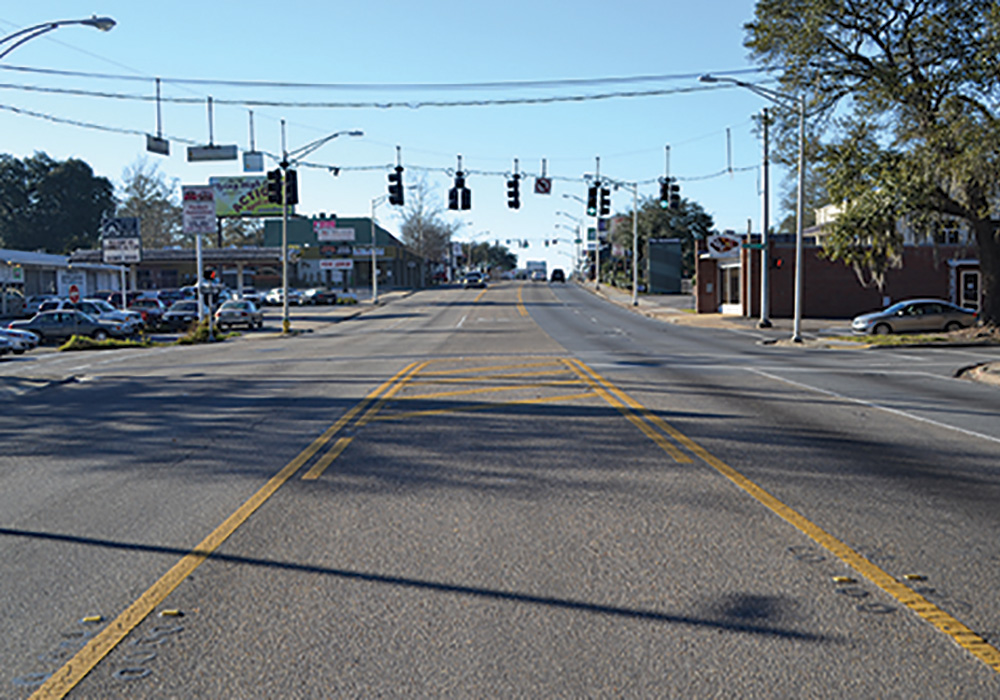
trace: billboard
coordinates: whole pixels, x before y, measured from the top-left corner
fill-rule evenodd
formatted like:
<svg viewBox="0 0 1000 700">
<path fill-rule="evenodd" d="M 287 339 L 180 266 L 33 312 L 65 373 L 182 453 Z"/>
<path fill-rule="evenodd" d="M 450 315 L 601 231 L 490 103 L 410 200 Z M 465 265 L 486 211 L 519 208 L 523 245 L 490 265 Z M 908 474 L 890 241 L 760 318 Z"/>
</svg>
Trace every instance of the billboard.
<svg viewBox="0 0 1000 700">
<path fill-rule="evenodd" d="M 282 205 L 269 203 L 267 197 L 267 176 L 224 176 L 209 178 L 209 184 L 214 189 L 215 209 L 216 216 L 223 217 L 282 217 Z"/>
<path fill-rule="evenodd" d="M 214 189 L 210 186 L 182 186 L 183 214 L 183 231 L 187 234 L 211 234 L 216 232 L 218 227 L 214 201 Z"/>
</svg>

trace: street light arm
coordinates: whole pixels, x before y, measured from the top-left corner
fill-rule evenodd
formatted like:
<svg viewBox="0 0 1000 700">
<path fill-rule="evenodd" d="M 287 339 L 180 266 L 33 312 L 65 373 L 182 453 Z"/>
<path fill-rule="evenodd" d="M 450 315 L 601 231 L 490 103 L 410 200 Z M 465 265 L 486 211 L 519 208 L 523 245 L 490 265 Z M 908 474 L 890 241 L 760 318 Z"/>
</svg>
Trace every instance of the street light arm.
<svg viewBox="0 0 1000 700">
<path fill-rule="evenodd" d="M 750 90 L 756 94 L 777 104 L 788 106 L 799 102 L 799 98 L 764 87 L 756 84 L 750 83 L 726 76 L 715 76 L 707 74 L 700 76 L 699 81 L 706 83 L 727 83 Z"/>
<path fill-rule="evenodd" d="M 0 39 L 0 45 L 18 39 L 14 43 L 4 49 L 0 55 L 1 59 L 18 47 L 27 42 L 61 26 L 76 24 L 91 26 L 102 31 L 108 31 L 116 25 L 115 20 L 109 17 L 99 17 L 95 15 L 90 18 L 77 20 L 61 20 L 43 23 L 20 30 Z"/>
<path fill-rule="evenodd" d="M 342 135 L 347 135 L 357 137 L 363 136 L 364 132 L 360 130 L 346 130 L 339 131 L 317 140 L 288 153 L 285 160 L 297 160 L 313 152 L 330 141 Z"/>
</svg>

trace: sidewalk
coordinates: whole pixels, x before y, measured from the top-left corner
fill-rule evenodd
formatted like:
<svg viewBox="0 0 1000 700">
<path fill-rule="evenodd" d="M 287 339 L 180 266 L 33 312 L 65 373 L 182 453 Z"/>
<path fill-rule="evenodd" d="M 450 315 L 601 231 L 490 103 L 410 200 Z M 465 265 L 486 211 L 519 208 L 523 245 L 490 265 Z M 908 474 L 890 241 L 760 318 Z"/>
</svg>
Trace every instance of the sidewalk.
<svg viewBox="0 0 1000 700">
<path fill-rule="evenodd" d="M 631 291 L 603 285 L 595 291 L 593 283 L 579 285 L 618 305 L 635 310 L 643 315 L 665 322 L 691 326 L 754 330 L 779 334 L 786 333 L 790 335 L 793 329 L 793 320 L 789 318 L 771 318 L 772 327 L 768 329 L 758 329 L 759 316 L 754 318 L 716 313 L 695 313 L 693 296 L 684 294 L 668 295 L 638 295 L 638 306 L 633 306 Z M 819 319 L 809 318 L 801 320 L 801 328 L 804 338 L 835 335 L 851 335 L 850 319 Z"/>
</svg>

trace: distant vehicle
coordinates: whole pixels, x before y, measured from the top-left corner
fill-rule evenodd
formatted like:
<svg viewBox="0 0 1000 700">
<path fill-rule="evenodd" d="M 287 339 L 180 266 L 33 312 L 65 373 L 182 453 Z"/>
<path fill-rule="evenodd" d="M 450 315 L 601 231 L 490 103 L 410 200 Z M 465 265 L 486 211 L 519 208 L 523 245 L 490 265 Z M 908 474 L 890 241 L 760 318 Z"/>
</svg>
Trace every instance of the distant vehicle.
<svg viewBox="0 0 1000 700">
<path fill-rule="evenodd" d="M 9 353 L 14 352 L 13 343 L 7 337 L 0 335 L 0 359 L 4 355 Z"/>
<path fill-rule="evenodd" d="M 543 282 L 546 281 L 546 274 L 544 270 L 536 270 L 531 273 L 530 279 L 533 281 L 539 281 Z"/>
<path fill-rule="evenodd" d="M 975 325 L 979 319 L 976 312 L 939 299 L 914 299 L 902 301 L 892 305 L 881 311 L 861 315 L 852 319 L 852 330 L 856 333 L 870 335 L 881 335 L 908 332 L 928 332 L 943 331 L 948 332 Z"/>
<path fill-rule="evenodd" d="M 145 322 L 139 312 L 129 310 L 123 311 L 115 308 L 108 302 L 101 299 L 85 299 L 75 302 L 68 299 L 58 298 L 46 301 L 39 306 L 39 312 L 62 310 L 79 310 L 95 318 L 106 321 L 117 322 L 129 326 L 129 334 L 137 333 L 145 327 Z"/>
<path fill-rule="evenodd" d="M 272 305 L 283 305 L 283 288 L 278 287 L 270 290 L 265 297 L 265 303 Z M 289 305 L 297 305 L 300 301 L 300 292 L 293 288 L 288 288 L 288 301 Z"/>
<path fill-rule="evenodd" d="M 39 335 L 42 341 L 55 341 L 68 338 L 74 335 L 88 336 L 96 340 L 104 340 L 110 337 L 124 338 L 130 335 L 130 327 L 120 323 L 102 321 L 77 310 L 42 311 L 29 320 L 13 321 L 7 325 L 9 329 L 25 330 Z"/>
<path fill-rule="evenodd" d="M 242 299 L 252 302 L 259 307 L 264 304 L 264 294 L 254 289 L 244 289 L 241 297 L 239 291 L 234 291 L 232 294 L 231 299 L 235 300 Z"/>
<path fill-rule="evenodd" d="M 565 274 L 563 270 L 559 268 L 554 268 L 551 274 L 550 282 L 556 283 L 554 282 L 565 283 Z"/>
<path fill-rule="evenodd" d="M 487 283 L 482 273 L 475 271 L 471 271 L 466 273 L 463 280 L 463 288 L 487 288 Z"/>
<path fill-rule="evenodd" d="M 546 281 L 548 278 L 546 261 L 542 260 L 543 261 L 527 261 L 525 264 L 525 268 L 529 278 L 534 281 Z"/>
<path fill-rule="evenodd" d="M 185 330 L 193 323 L 198 321 L 198 305 L 197 301 L 183 299 L 173 303 L 170 307 L 163 315 L 163 323 L 169 330 Z"/>
<path fill-rule="evenodd" d="M 244 326 L 248 329 L 263 327 L 263 312 L 252 302 L 244 300 L 231 300 L 222 304 L 215 313 L 216 324 L 221 331 L 233 326 Z"/>
<path fill-rule="evenodd" d="M 27 307 L 26 300 L 20 292 L 13 289 L 9 289 L 5 292 L 0 288 L 0 313 L 6 312 L 6 316 L 11 317 L 23 317 L 27 315 Z"/>
</svg>

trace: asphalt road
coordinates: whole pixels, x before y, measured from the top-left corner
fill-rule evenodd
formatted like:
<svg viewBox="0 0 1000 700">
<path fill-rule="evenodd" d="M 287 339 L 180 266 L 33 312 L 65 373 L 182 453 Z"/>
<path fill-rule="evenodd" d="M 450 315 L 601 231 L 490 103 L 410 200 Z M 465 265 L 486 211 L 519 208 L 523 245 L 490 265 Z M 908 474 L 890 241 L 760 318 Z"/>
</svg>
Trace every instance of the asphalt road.
<svg viewBox="0 0 1000 700">
<path fill-rule="evenodd" d="M 4 595 L 0 697 L 162 698 L 185 697 L 861 697 L 1000 697 L 998 496 L 1000 487 L 1000 389 L 952 378 L 960 366 L 998 358 L 997 350 L 824 351 L 759 344 L 766 333 L 691 328 L 652 321 L 571 286 L 507 283 L 485 289 L 424 291 L 336 324 L 313 318 L 310 333 L 290 338 L 258 333 L 215 346 L 40 356 L 2 367 L 3 378 L 18 377 L 18 391 L 0 395 L 0 574 Z"/>
</svg>

